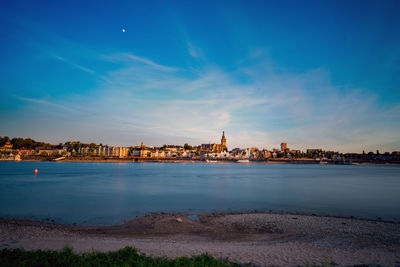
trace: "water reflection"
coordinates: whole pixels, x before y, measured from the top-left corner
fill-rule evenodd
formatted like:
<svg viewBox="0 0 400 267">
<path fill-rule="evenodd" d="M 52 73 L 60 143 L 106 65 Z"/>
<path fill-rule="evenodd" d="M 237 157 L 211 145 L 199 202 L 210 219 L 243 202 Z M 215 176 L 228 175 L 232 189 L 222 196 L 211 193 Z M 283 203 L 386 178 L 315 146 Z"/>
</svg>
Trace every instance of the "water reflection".
<svg viewBox="0 0 400 267">
<path fill-rule="evenodd" d="M 247 211 L 260 210 L 290 211 L 373 218 L 400 219 L 400 166 L 329 166 L 307 165 L 220 164 L 131 163 L 35 162 L 0 162 L 0 216 L 37 219 L 54 218 L 59 223 L 113 224 L 150 212 L 178 212 L 201 213 L 232 211 Z M 33 175 L 34 168 L 39 169 L 39 174 Z"/>
</svg>

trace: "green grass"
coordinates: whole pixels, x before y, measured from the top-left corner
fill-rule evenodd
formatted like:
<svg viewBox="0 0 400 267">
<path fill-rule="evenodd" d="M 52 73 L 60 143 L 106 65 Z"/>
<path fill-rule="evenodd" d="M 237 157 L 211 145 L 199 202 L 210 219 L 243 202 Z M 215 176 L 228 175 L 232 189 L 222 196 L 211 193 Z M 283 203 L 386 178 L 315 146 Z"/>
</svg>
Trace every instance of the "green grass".
<svg viewBox="0 0 400 267">
<path fill-rule="evenodd" d="M 172 259 L 163 257 L 159 258 L 153 258 L 138 252 L 137 248 L 126 247 L 117 251 L 104 253 L 100 252 L 95 252 L 79 254 L 74 253 L 73 249 L 66 245 L 62 251 L 45 250 L 27 251 L 20 249 L 6 249 L 0 250 L 0 266 L 4 267 L 9 266 L 95 266 L 155 266 L 219 266 L 243 266 L 236 263 L 229 262 L 225 262 L 219 259 L 216 259 L 206 253 L 198 256 L 188 257 L 183 257 Z"/>
<path fill-rule="evenodd" d="M 62 251 L 47 250 L 26 251 L 22 249 L 4 249 L 0 250 L 0 267 L 17 266 L 38 266 L 42 267 L 47 266 L 97 266 L 135 266 L 139 267 L 150 266 L 156 267 L 160 266 L 172 266 L 176 267 L 187 266 L 193 267 L 202 266 L 213 266 L 217 267 L 228 266 L 232 267 L 247 266 L 255 266 L 251 264 L 242 264 L 220 260 L 206 254 L 190 257 L 182 257 L 174 259 L 170 259 L 165 257 L 155 258 L 150 257 L 138 252 L 137 248 L 126 247 L 117 251 L 104 253 L 95 251 L 90 253 L 76 254 L 70 246 L 65 246 Z M 333 267 L 338 265 L 332 261 L 319 264 L 314 264 L 306 263 L 298 266 L 311 267 Z M 362 264 L 358 265 L 352 265 L 348 267 L 380 267 L 380 265 L 372 264 Z"/>
</svg>

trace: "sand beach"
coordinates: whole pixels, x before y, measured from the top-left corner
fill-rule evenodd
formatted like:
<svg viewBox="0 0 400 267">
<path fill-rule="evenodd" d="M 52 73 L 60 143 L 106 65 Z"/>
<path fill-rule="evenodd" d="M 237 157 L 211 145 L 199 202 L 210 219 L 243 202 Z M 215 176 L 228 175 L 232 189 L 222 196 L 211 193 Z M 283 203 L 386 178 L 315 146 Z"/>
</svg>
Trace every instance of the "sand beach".
<svg viewBox="0 0 400 267">
<path fill-rule="evenodd" d="M 147 255 L 172 257 L 188 256 L 206 253 L 222 259 L 244 263 L 251 263 L 256 266 L 295 266 L 311 264 L 321 264 L 333 262 L 341 266 L 360 264 L 379 264 L 383 266 L 400 266 L 400 222 L 310 215 L 266 213 L 247 213 L 245 214 L 215 214 L 190 216 L 190 214 L 152 214 L 132 220 L 120 225 L 110 226 L 92 226 L 60 225 L 44 222 L 14 219 L 0 219 L 0 248 L 23 248 L 27 250 L 46 249 L 60 249 L 69 244 L 77 252 L 117 250 L 126 246 L 135 247 Z"/>
</svg>

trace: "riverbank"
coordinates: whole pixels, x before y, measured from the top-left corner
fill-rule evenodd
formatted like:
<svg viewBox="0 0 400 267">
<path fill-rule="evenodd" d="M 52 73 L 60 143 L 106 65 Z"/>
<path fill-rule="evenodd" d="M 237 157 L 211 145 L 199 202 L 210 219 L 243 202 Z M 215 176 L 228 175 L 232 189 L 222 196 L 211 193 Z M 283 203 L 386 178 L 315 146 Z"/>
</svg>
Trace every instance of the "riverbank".
<svg viewBox="0 0 400 267">
<path fill-rule="evenodd" d="M 254 213 L 244 214 L 224 214 L 188 216 L 190 214 L 152 214 L 114 226 L 84 226 L 58 225 L 33 221 L 9 219 L 0 219 L 0 248 L 23 248 L 28 250 L 43 249 L 60 249 L 69 244 L 78 252 L 97 250 L 102 251 L 117 250 L 126 246 L 135 247 L 148 255 L 174 257 L 195 255 L 206 253 L 216 257 L 246 263 L 250 262 L 262 266 L 294 266 L 307 264 L 319 264 L 332 261 L 342 266 L 357 264 L 380 264 L 384 266 L 398 266 L 400 262 L 400 224 L 396 222 L 386 222 L 373 220 L 292 214 Z"/>
<path fill-rule="evenodd" d="M 336 161 L 330 160 L 324 161 L 309 159 L 268 159 L 260 160 L 252 159 L 247 162 L 240 162 L 236 159 L 208 159 L 210 160 L 194 158 L 109 158 L 87 157 L 66 158 L 60 160 L 56 158 L 42 157 L 36 156 L 38 157 L 27 157 L 16 160 L 13 158 L 1 158 L 0 161 L 16 161 L 37 162 L 41 161 L 70 162 L 85 162 L 118 163 L 143 163 L 148 162 L 171 163 L 197 163 L 220 164 L 230 164 L 234 163 L 247 164 L 310 164 L 333 165 L 400 165 L 400 161 Z"/>
</svg>

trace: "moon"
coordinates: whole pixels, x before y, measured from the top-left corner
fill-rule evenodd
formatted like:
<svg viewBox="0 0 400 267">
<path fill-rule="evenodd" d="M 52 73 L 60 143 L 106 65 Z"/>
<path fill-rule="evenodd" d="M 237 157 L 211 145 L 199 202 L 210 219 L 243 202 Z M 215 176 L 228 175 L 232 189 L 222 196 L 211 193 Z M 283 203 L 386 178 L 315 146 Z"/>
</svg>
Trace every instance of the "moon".
<svg viewBox="0 0 400 267">
<path fill-rule="evenodd" d="M 123 29 L 122 28 L 122 32 L 125 32 L 127 30 Z"/>
</svg>

